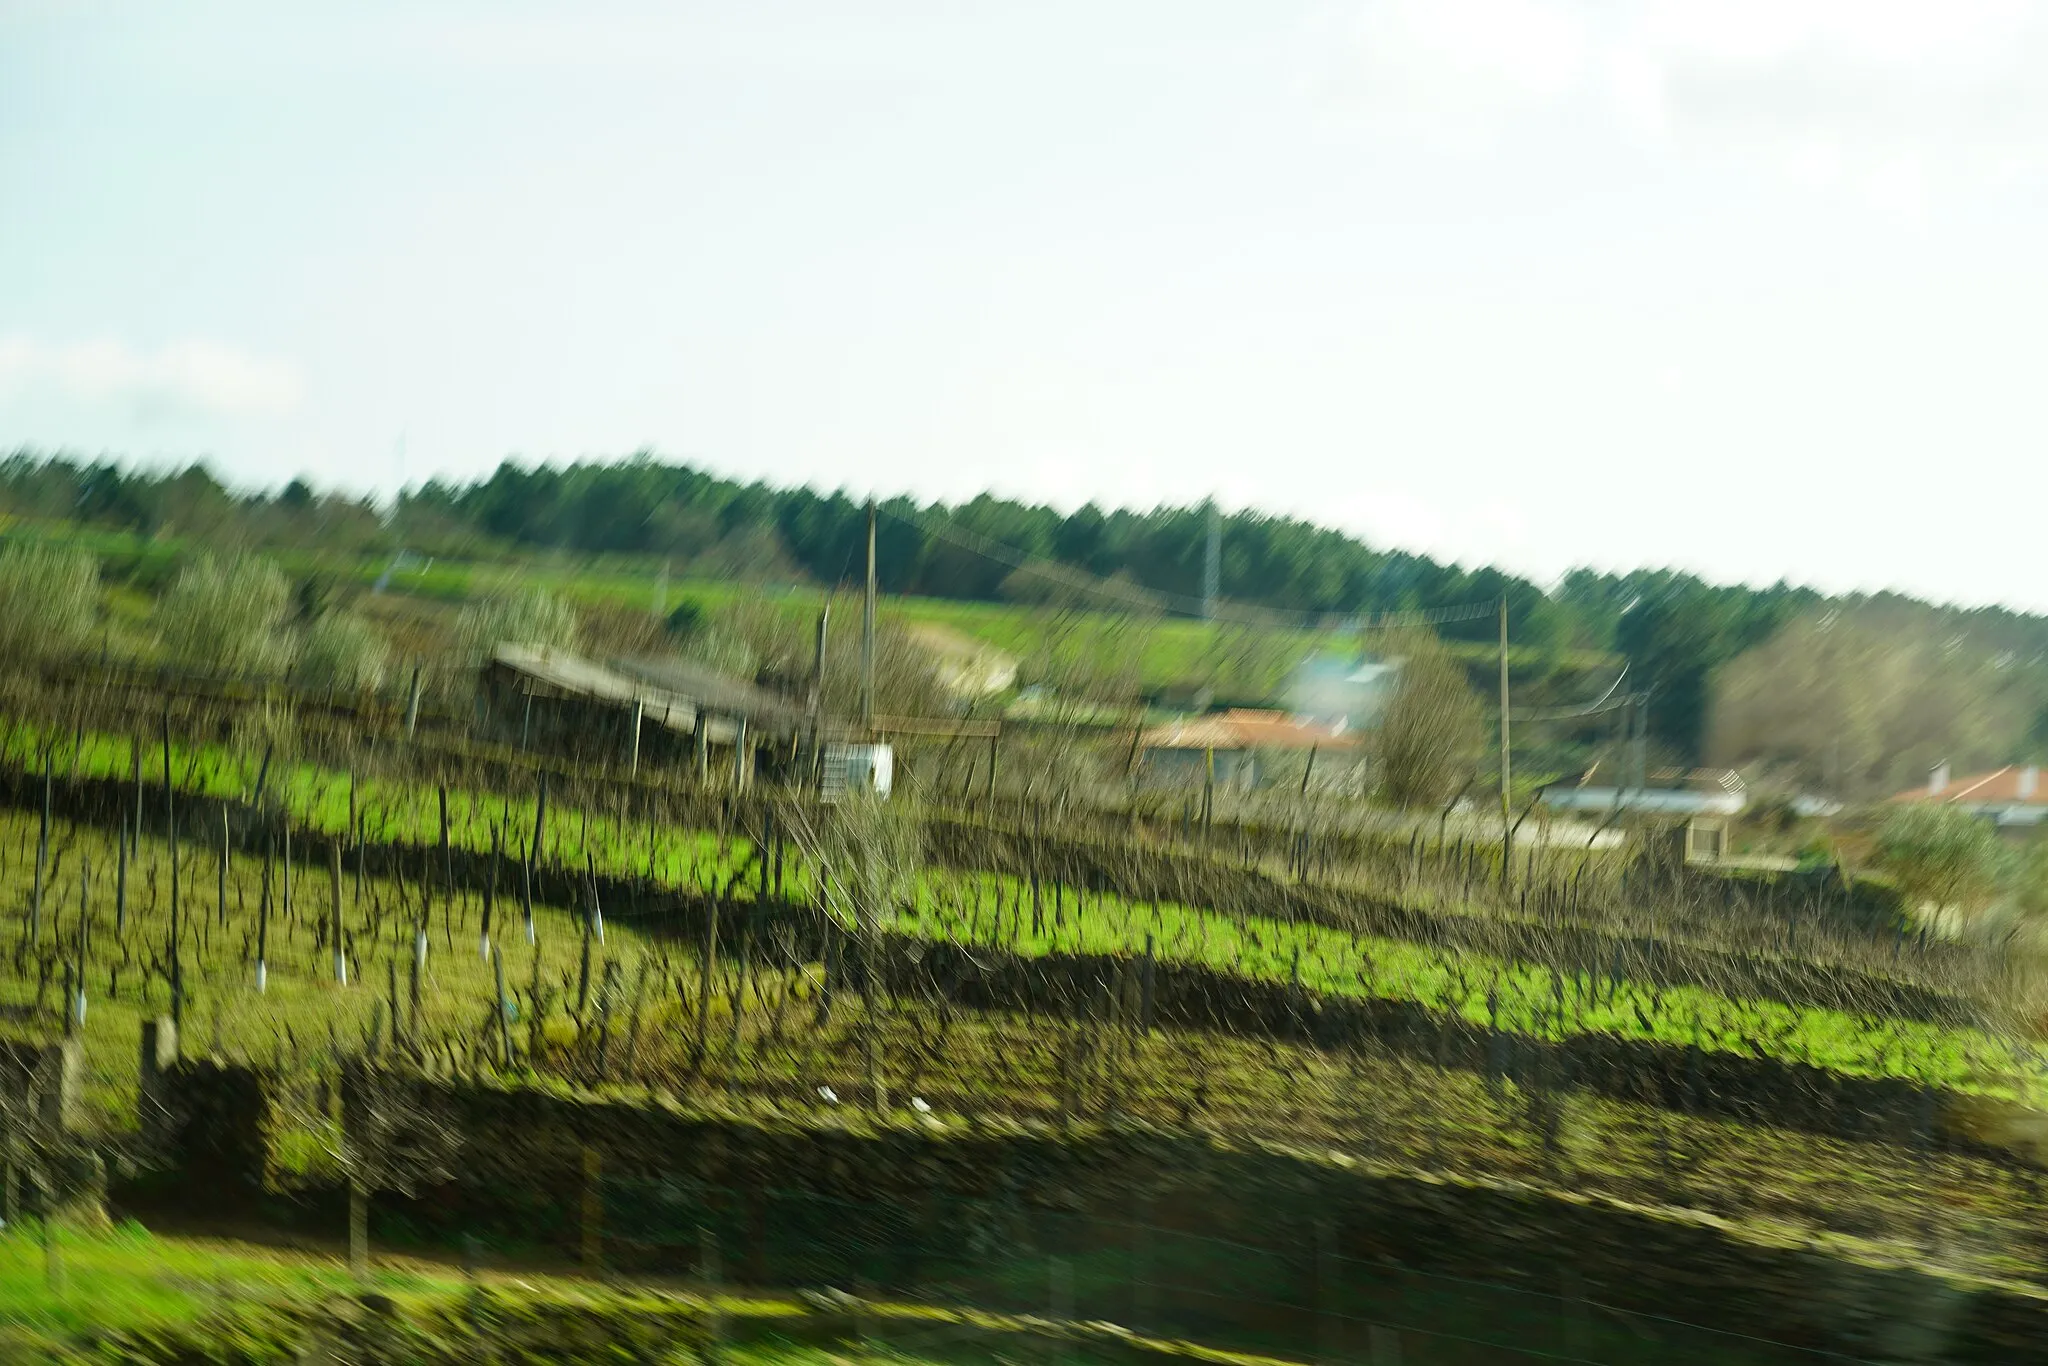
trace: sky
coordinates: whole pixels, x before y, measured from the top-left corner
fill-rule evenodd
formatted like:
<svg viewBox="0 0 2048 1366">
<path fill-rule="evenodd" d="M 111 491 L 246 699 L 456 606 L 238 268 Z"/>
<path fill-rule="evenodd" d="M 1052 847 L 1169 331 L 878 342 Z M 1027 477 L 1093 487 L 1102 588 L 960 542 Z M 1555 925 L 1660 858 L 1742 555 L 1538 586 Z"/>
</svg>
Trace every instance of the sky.
<svg viewBox="0 0 2048 1366">
<path fill-rule="evenodd" d="M 274 486 L 296 476 L 362 493 L 487 472 L 501 461 L 616 457 L 641 449 L 742 478 L 958 500 L 985 490 L 1065 507 L 1200 502 L 1303 517 L 1389 545 L 1550 578 L 1568 568 L 1685 567 L 1717 580 L 1909 591 L 1943 600 L 2048 609 L 2041 517 L 2048 473 L 2048 4 L 2019 0 L 1059 0 L 750 0 L 739 3 L 126 3 L 0 0 L 0 444 L 212 466 L 231 483 Z"/>
</svg>

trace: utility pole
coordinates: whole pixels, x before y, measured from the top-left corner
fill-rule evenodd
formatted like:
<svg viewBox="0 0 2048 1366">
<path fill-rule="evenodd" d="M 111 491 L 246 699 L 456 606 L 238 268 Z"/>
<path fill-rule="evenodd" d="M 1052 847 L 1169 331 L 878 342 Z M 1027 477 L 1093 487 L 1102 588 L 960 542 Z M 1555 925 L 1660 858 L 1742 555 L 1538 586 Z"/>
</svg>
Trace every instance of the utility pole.
<svg viewBox="0 0 2048 1366">
<path fill-rule="evenodd" d="M 861 662 L 862 672 L 860 698 L 862 727 L 872 735 L 874 704 L 875 627 L 877 584 L 876 559 L 876 505 L 871 498 L 867 505 L 867 557 L 865 591 L 863 607 L 863 629 Z"/>
<path fill-rule="evenodd" d="M 1647 791 L 1647 747 L 1649 691 L 1645 690 L 1639 696 L 1636 727 L 1635 756 L 1636 782 L 1639 791 Z"/>
<path fill-rule="evenodd" d="M 1220 590 L 1220 568 L 1221 522 L 1220 510 L 1212 498 L 1208 504 L 1208 522 L 1203 587 L 1203 614 L 1205 620 L 1214 621 Z"/>
<path fill-rule="evenodd" d="M 1503 855 L 1502 879 L 1504 886 L 1511 878 L 1512 848 L 1510 730 L 1510 699 L 1507 649 L 1508 639 L 1507 602 L 1504 594 L 1499 602 L 1499 668 L 1500 714 L 1499 740 L 1500 798 L 1503 833 L 1502 839 Z"/>
<path fill-rule="evenodd" d="M 830 606 L 828 600 L 821 608 L 817 623 L 812 678 L 807 707 L 808 715 L 810 751 L 808 762 L 814 779 L 821 773 L 821 740 L 822 694 Z"/>
</svg>

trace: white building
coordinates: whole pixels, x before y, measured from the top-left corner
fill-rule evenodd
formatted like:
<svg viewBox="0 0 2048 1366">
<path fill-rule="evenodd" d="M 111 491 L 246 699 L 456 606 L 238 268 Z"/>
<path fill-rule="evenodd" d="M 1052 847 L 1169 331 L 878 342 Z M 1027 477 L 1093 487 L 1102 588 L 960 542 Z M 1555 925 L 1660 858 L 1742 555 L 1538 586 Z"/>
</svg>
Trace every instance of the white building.
<svg viewBox="0 0 2048 1366">
<path fill-rule="evenodd" d="M 1549 809 L 1588 812 L 1627 811 L 1677 816 L 1738 815 L 1746 808 L 1748 799 L 1744 780 L 1731 770 L 1688 769 L 1651 770 L 1643 784 L 1554 786 L 1543 791 L 1542 802 Z"/>
<path fill-rule="evenodd" d="M 1355 732 L 1374 729 L 1398 685 L 1403 659 L 1375 659 L 1365 656 L 1319 656 L 1306 659 L 1296 669 L 1289 683 L 1289 710 L 1297 716 Z"/>
</svg>

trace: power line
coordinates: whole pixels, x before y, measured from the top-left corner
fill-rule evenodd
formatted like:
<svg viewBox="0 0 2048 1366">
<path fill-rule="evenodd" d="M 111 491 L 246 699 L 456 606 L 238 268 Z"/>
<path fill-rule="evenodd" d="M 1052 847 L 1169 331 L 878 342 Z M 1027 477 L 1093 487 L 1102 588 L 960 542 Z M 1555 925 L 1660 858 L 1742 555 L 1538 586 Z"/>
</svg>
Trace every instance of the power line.
<svg viewBox="0 0 2048 1366">
<path fill-rule="evenodd" d="M 1625 665 L 1614 681 L 1594 702 L 1580 706 L 1547 709 L 1515 710 L 1512 714 L 1516 719 L 1533 720 L 1562 720 L 1601 714 L 1629 705 L 1633 696 L 1611 701 L 1628 674 L 1629 665 Z"/>
<path fill-rule="evenodd" d="M 1010 547 L 974 532 L 944 523 L 916 511 L 907 513 L 879 504 L 877 510 L 934 538 L 1018 570 L 1031 573 L 1140 608 L 1175 611 L 1184 616 L 1231 620 L 1250 625 L 1288 625 L 1317 630 L 1377 630 L 1409 625 L 1433 625 L 1481 619 L 1496 611 L 1494 602 L 1433 609 L 1369 614 L 1316 613 L 1302 610 L 1235 605 L 1201 596 L 1127 587 Z"/>
</svg>

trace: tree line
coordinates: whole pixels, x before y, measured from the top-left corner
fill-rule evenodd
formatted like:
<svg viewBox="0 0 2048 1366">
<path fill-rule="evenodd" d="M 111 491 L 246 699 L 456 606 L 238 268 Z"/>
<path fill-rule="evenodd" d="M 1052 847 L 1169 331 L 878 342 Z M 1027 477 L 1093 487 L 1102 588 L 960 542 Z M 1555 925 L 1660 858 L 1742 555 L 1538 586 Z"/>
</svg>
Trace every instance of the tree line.
<svg viewBox="0 0 2048 1366">
<path fill-rule="evenodd" d="M 202 464 L 154 470 L 24 450 L 0 460 L 0 504 L 11 513 L 143 534 L 203 537 L 212 545 L 316 544 L 332 550 L 386 553 L 400 546 L 449 557 L 542 551 L 666 562 L 678 573 L 834 587 L 856 583 L 865 570 L 866 504 L 847 492 L 736 481 L 648 454 L 559 465 L 509 460 L 475 481 L 428 480 L 383 507 L 293 480 L 274 490 L 231 490 Z M 1386 613 L 1445 611 L 1506 599 L 1513 641 L 1540 649 L 1613 651 L 1630 661 L 1629 688 L 1647 694 L 1649 737 L 1668 758 L 1694 762 L 1705 753 L 1716 672 L 1796 618 L 1841 605 L 1911 617 L 1915 630 L 1960 632 L 1978 649 L 2033 661 L 2048 654 L 2048 619 L 2009 611 L 1935 608 L 1890 594 L 1844 599 L 1781 582 L 1764 588 L 1713 584 L 1677 570 L 1573 571 L 1548 587 L 1491 566 L 1468 567 L 1385 547 L 1306 521 L 1247 510 L 1220 514 L 1220 593 L 1232 605 L 1334 622 Z M 1201 594 L 1212 511 L 1207 504 L 1104 510 L 1090 502 L 1072 511 L 982 495 L 954 506 L 895 497 L 881 502 L 876 560 L 883 592 L 975 600 L 1046 598 L 1181 607 Z M 1497 628 L 1491 613 L 1440 625 L 1446 639 L 1488 640 Z"/>
</svg>

